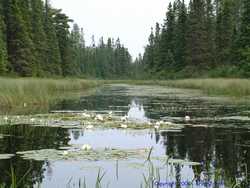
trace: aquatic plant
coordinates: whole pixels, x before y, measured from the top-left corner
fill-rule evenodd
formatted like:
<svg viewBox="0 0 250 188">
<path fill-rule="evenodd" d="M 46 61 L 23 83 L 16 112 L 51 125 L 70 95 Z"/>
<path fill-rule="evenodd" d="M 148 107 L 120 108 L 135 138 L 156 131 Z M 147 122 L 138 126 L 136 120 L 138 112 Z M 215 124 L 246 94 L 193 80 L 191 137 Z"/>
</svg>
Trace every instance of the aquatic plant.
<svg viewBox="0 0 250 188">
<path fill-rule="evenodd" d="M 17 107 L 17 106 L 25 108 L 36 105 L 48 105 L 50 102 L 66 97 L 68 92 L 77 91 L 85 91 L 90 88 L 95 87 L 103 82 L 99 81 L 90 80 L 72 79 L 52 79 L 30 78 L 0 78 L 0 103 L 1 107 Z"/>
</svg>

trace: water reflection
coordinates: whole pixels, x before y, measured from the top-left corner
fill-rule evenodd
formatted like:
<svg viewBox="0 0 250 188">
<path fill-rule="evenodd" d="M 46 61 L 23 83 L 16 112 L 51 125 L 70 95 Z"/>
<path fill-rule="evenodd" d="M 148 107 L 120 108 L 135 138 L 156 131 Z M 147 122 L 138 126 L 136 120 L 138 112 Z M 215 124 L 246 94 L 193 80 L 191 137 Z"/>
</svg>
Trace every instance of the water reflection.
<svg viewBox="0 0 250 188">
<path fill-rule="evenodd" d="M 0 139 L 0 154 L 5 153 L 9 153 L 14 154 L 19 151 L 23 151 L 43 149 L 51 148 L 52 149 L 57 149 L 61 146 L 67 145 L 69 139 L 69 135 L 67 130 L 56 128 L 30 127 L 23 125 L 12 126 L 0 126 L 0 134 L 7 135 L 2 139 Z M 44 162 L 40 161 L 24 160 L 19 157 L 20 156 L 16 156 L 8 160 L 0 160 L 0 186 L 2 182 L 9 188 L 12 182 L 11 171 L 12 167 L 17 180 L 17 182 L 22 179 L 23 179 L 18 187 L 33 187 L 33 185 L 40 182 L 41 183 L 44 177 L 44 173 L 47 169 L 49 163 L 45 161 Z"/>
<path fill-rule="evenodd" d="M 129 120 L 137 122 L 147 122 L 148 120 L 148 119 L 145 114 L 145 111 L 142 103 L 141 105 L 138 100 L 137 102 L 134 98 L 129 106 L 128 117 Z"/>
<path fill-rule="evenodd" d="M 250 171 L 250 133 L 248 129 L 214 128 L 198 128 L 186 127 L 180 132 L 155 132 L 146 130 L 140 131 L 136 131 L 116 129 L 101 129 L 90 131 L 54 128 L 30 127 L 22 125 L 16 126 L 6 126 L 0 127 L 0 134 L 8 135 L 0 140 L 0 153 L 14 153 L 21 151 L 53 148 L 57 149 L 61 146 L 66 146 L 72 144 L 82 145 L 85 144 L 91 144 L 95 148 L 100 148 L 111 147 L 125 149 L 147 148 L 154 147 L 154 154 L 161 156 L 167 155 L 177 159 L 187 159 L 190 161 L 201 162 L 202 166 L 184 166 L 176 163 L 172 169 L 160 166 L 161 175 L 164 181 L 167 175 L 170 180 L 174 181 L 177 185 L 171 187 L 182 187 L 181 182 L 194 179 L 216 182 L 224 181 L 227 186 L 214 185 L 213 187 L 230 187 L 236 180 L 240 180 L 244 182 L 243 187 L 249 188 L 250 185 L 248 179 Z M 237 106 L 222 104 L 204 100 L 200 98 L 189 98 L 185 97 L 179 98 L 173 93 L 162 96 L 153 96 L 153 94 L 147 96 L 125 95 L 126 88 L 120 87 L 112 90 L 109 88 L 90 96 L 84 97 L 78 100 L 66 100 L 52 108 L 60 110 L 81 110 L 108 111 L 121 112 L 121 115 L 127 115 L 132 120 L 145 122 L 150 118 L 158 119 L 165 117 L 184 117 L 187 113 L 192 117 L 204 117 L 204 123 L 209 124 L 206 117 L 222 116 L 236 114 L 249 110 L 248 106 Z M 18 181 L 22 179 L 23 175 L 30 170 L 20 187 L 30 186 L 41 183 L 42 187 L 48 188 L 61 187 L 65 187 L 73 175 L 73 182 L 76 186 L 80 179 L 86 178 L 88 182 L 95 183 L 99 167 L 108 172 L 104 178 L 104 184 L 110 183 L 110 188 L 115 188 L 140 187 L 140 183 L 143 181 L 142 174 L 148 171 L 144 168 L 131 168 L 128 163 L 131 162 L 138 164 L 146 161 L 136 160 L 121 161 L 119 164 L 120 171 L 119 180 L 114 179 L 115 170 L 115 161 L 97 161 L 93 162 L 85 161 L 42 161 L 24 160 L 17 156 L 7 160 L 0 160 L 0 184 L 3 182 L 9 186 L 11 183 L 11 179 L 8 173 L 12 165 L 15 170 Z M 219 123 L 225 127 L 233 124 L 240 125 L 243 123 L 249 126 L 248 122 L 223 120 Z M 203 187 L 212 187 L 210 186 L 200 186 Z"/>
</svg>

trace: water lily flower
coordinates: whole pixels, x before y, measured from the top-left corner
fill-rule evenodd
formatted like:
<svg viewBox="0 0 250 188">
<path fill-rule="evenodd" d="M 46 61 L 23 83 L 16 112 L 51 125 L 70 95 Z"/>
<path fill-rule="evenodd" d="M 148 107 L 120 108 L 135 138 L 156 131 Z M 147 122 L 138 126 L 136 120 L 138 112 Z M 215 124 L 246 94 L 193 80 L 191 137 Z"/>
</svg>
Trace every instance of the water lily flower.
<svg viewBox="0 0 250 188">
<path fill-rule="evenodd" d="M 82 116 L 85 118 L 91 118 L 91 115 L 86 113 L 82 113 Z"/>
<path fill-rule="evenodd" d="M 30 120 L 32 123 L 35 122 L 35 118 L 31 118 Z"/>
<path fill-rule="evenodd" d="M 152 124 L 152 122 L 148 122 L 148 125 L 151 126 Z"/>
<path fill-rule="evenodd" d="M 185 121 L 190 121 L 191 120 L 190 116 L 185 116 Z"/>
<path fill-rule="evenodd" d="M 159 129 L 161 127 L 157 125 L 154 126 L 155 129 Z"/>
<path fill-rule="evenodd" d="M 120 127 L 125 129 L 129 127 L 125 124 L 121 124 L 121 126 Z"/>
<path fill-rule="evenodd" d="M 159 122 L 155 122 L 157 123 L 154 125 L 159 126 L 161 125 L 161 122 L 157 121 Z"/>
<path fill-rule="evenodd" d="M 126 122 L 128 118 L 127 116 L 123 116 L 125 117 L 121 117 L 121 121 Z"/>
<path fill-rule="evenodd" d="M 164 122 L 165 125 L 172 126 L 174 124 L 171 122 Z"/>
<path fill-rule="evenodd" d="M 69 154 L 69 152 L 68 151 L 64 151 L 63 154 L 65 156 Z"/>
<path fill-rule="evenodd" d="M 110 110 L 109 115 L 112 115 L 114 113 L 111 111 Z"/>
<path fill-rule="evenodd" d="M 88 144 L 84 144 L 81 149 L 83 150 L 87 150 L 85 151 L 90 150 L 93 148 Z"/>
<path fill-rule="evenodd" d="M 95 127 L 92 125 L 88 125 L 87 124 L 86 129 L 93 129 Z"/>
<path fill-rule="evenodd" d="M 95 120 L 102 121 L 104 121 L 104 119 L 102 115 L 97 115 L 95 118 Z"/>
<path fill-rule="evenodd" d="M 4 120 L 7 121 L 8 119 L 7 115 L 6 117 L 5 115 Z"/>
</svg>

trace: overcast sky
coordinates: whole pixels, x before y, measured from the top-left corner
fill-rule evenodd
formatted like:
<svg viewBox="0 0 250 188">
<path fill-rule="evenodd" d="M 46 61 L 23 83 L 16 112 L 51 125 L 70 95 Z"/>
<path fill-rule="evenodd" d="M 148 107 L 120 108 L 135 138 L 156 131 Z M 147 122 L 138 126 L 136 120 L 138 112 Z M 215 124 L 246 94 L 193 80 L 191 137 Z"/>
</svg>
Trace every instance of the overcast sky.
<svg viewBox="0 0 250 188">
<path fill-rule="evenodd" d="M 51 4 L 56 8 L 62 8 L 64 12 L 84 29 L 86 43 L 89 44 L 91 40 L 91 36 L 95 35 L 96 42 L 98 41 L 99 37 L 104 36 L 105 41 L 109 36 L 115 38 L 120 37 L 121 41 L 125 46 L 129 48 L 130 53 L 135 57 L 141 52 L 142 53 L 147 42 L 150 31 L 151 26 L 154 26 L 156 22 L 162 23 L 163 18 L 164 19 L 168 4 L 171 0 L 51 0 Z"/>
</svg>

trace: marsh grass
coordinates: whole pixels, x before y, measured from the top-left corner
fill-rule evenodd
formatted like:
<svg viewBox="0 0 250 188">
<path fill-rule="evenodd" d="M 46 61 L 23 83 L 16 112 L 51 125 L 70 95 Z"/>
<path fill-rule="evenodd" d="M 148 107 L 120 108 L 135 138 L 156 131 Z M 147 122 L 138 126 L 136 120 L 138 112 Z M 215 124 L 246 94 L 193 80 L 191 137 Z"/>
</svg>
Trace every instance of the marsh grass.
<svg viewBox="0 0 250 188">
<path fill-rule="evenodd" d="M 90 88 L 96 86 L 102 82 L 93 81 L 88 80 L 72 79 L 49 79 L 27 78 L 0 78 L 0 107 L 12 107 L 21 106 L 26 107 L 30 105 L 47 105 L 51 101 L 60 98 L 64 96 L 69 92 L 80 91 L 85 91 Z"/>
<path fill-rule="evenodd" d="M 127 81 L 125 82 L 129 84 L 144 85 L 154 85 L 165 86 L 173 88 L 193 89 L 200 90 L 204 93 L 204 94 L 214 96 L 218 96 L 218 95 L 222 96 L 237 97 L 237 98 L 242 97 L 249 97 L 250 95 L 250 79 L 232 79 L 219 78 L 215 79 L 194 79 L 172 80 L 143 80 Z"/>
</svg>

